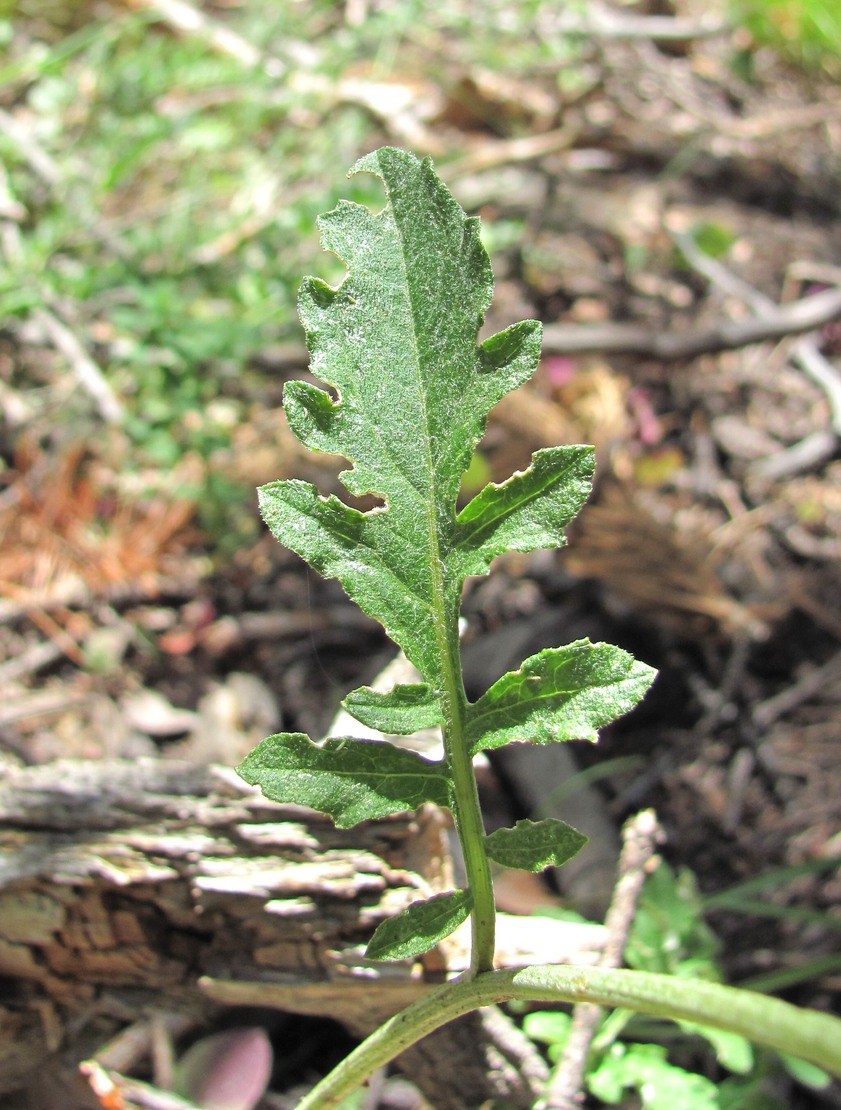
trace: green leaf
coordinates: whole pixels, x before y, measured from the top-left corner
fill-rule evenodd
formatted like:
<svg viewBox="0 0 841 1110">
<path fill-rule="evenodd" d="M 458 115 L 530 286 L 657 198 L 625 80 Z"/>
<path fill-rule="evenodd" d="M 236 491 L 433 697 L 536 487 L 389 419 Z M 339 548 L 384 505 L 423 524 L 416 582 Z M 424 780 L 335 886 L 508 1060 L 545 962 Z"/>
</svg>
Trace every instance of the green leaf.
<svg viewBox="0 0 841 1110">
<path fill-rule="evenodd" d="M 409 735 L 420 730 L 442 724 L 443 718 L 439 701 L 425 683 L 395 685 L 389 692 L 382 693 L 367 687 L 358 688 L 349 694 L 341 704 L 357 721 L 388 735 Z"/>
<path fill-rule="evenodd" d="M 265 738 L 240 764 L 237 771 L 247 783 L 260 786 L 266 796 L 274 801 L 304 805 L 329 814 L 339 828 L 348 828 L 360 822 L 415 808 L 428 800 L 442 806 L 450 805 L 449 786 L 445 763 L 428 760 L 413 752 L 385 742 L 334 736 L 318 746 L 302 733 L 282 733 Z"/>
<path fill-rule="evenodd" d="M 715 962 L 718 941 L 704 919 L 703 905 L 694 875 L 685 868 L 676 873 L 663 861 L 647 875 L 624 954 L 629 967 L 641 970 L 672 973 L 684 978 L 691 977 L 718 979 L 720 974 Z"/>
<path fill-rule="evenodd" d="M 560 1056 L 560 1052 L 556 1054 L 552 1053 L 552 1049 L 563 1050 L 569 1035 L 571 1023 L 571 1014 L 559 1011 L 533 1011 L 524 1015 L 523 1022 L 523 1031 L 529 1039 L 545 1044 L 550 1047 L 550 1058 L 556 1058 Z"/>
<path fill-rule="evenodd" d="M 832 1077 L 823 1069 L 812 1063 L 784 1053 L 779 1053 L 782 1063 L 791 1076 L 798 1082 L 814 1090 L 825 1090 L 832 1082 Z"/>
<path fill-rule="evenodd" d="M 372 959 L 397 960 L 413 958 L 429 950 L 450 934 L 468 918 L 473 902 L 468 891 L 456 890 L 411 903 L 405 910 L 386 920 L 377 928 L 366 949 L 366 956 Z"/>
<path fill-rule="evenodd" d="M 644 695 L 653 680 L 654 670 L 619 648 L 605 644 L 592 644 L 585 638 L 558 649 L 547 649 L 527 659 L 518 671 L 506 673 L 469 709 L 467 732 L 471 753 L 498 747 L 515 740 L 539 743 L 577 739 L 597 740 L 597 729 L 634 707 Z"/>
<path fill-rule="evenodd" d="M 541 326 L 533 321 L 517 323 L 477 347 L 476 336 L 493 293 L 490 264 L 479 238 L 478 220 L 467 217 L 434 172 L 431 162 L 388 147 L 364 157 L 351 171 L 376 173 L 384 184 L 389 204 L 377 215 L 361 205 L 343 202 L 320 220 L 323 246 L 346 262 L 348 274 L 338 289 L 311 278 L 301 288 L 299 307 L 315 375 L 335 389 L 337 398 L 309 383 L 290 382 L 283 393 L 290 427 L 309 448 L 343 455 L 353 463 L 340 477 L 352 494 L 377 494 L 386 505 L 363 514 L 332 497 L 323 499 L 312 485 L 295 480 L 271 483 L 260 491 L 260 507 L 273 534 L 326 575 L 339 578 L 348 594 L 399 643 L 436 694 L 447 684 L 442 670 L 449 667 L 468 555 L 453 556 L 454 546 L 464 543 L 473 565 L 480 565 L 476 546 L 491 550 L 502 550 L 501 522 L 490 523 L 491 506 L 482 512 L 481 526 L 457 527 L 455 517 L 459 485 L 494 404 L 533 374 L 539 357 Z M 558 542 L 555 530 L 542 539 L 548 547 Z M 539 546 L 534 522 L 529 544 Z"/>
<path fill-rule="evenodd" d="M 588 838 L 563 821 L 549 818 L 536 822 L 526 819 L 518 821 L 513 828 L 500 828 L 484 838 L 487 856 L 505 867 L 535 872 L 550 866 L 560 866 L 569 860 L 584 846 Z"/>
<path fill-rule="evenodd" d="M 349 460 L 339 477 L 350 494 L 374 496 L 381 503 L 365 512 L 300 480 L 278 481 L 260 488 L 260 509 L 275 536 L 325 576 L 338 578 L 350 598 L 381 623 L 419 673 L 421 681 L 382 693 L 363 689 L 350 694 L 344 707 L 361 723 L 385 733 L 405 734 L 440 724 L 447 760 L 436 764 L 401 749 L 334 738 L 320 748 L 298 733 L 267 741 L 243 765 L 244 778 L 261 782 L 269 796 L 316 806 L 344 825 L 433 801 L 453 809 L 474 909 L 472 968 L 485 971 L 493 965 L 493 891 L 470 755 L 516 740 L 596 739 L 596 729 L 633 706 L 650 683 L 652 672 L 618 649 L 583 642 L 543 652 L 501 679 L 472 706 L 464 692 L 457 632 L 465 578 L 487 573 L 494 558 L 510 549 L 524 552 L 563 544 L 563 532 L 591 489 L 594 455 L 590 447 L 558 446 L 536 452 L 528 469 L 484 488 L 457 514 L 458 495 L 493 406 L 532 375 L 540 357 L 541 324 L 524 320 L 477 344 L 492 293 L 492 273 L 475 218 L 467 217 L 426 160 L 387 146 L 361 159 L 351 171 L 376 174 L 384 187 L 387 205 L 378 213 L 345 200 L 320 220 L 322 244 L 346 265 L 346 276 L 336 288 L 314 277 L 303 282 L 298 301 L 316 382 L 288 382 L 283 399 L 290 427 L 305 446 Z M 539 868 L 567 857 L 575 845 L 538 824 L 489 839 L 490 850 L 522 867 Z M 438 915 L 470 913 L 465 894 L 410 913 L 394 928 L 438 934 Z M 387 929 L 372 951 L 422 951 L 400 932 L 392 947 Z"/>
<path fill-rule="evenodd" d="M 682 1021 L 678 1025 L 684 1032 L 696 1034 L 706 1040 L 713 1050 L 718 1062 L 729 1071 L 740 1074 L 749 1074 L 754 1064 L 754 1054 L 750 1041 L 737 1034 L 710 1026 Z"/>
<path fill-rule="evenodd" d="M 461 559 L 461 570 L 466 575 L 485 574 L 492 558 L 508 550 L 528 551 L 547 546 L 562 546 L 566 541 L 562 530 L 579 511 L 591 491 L 595 461 L 593 448 L 584 446 L 545 448 L 536 452 L 528 469 L 515 474 L 502 484 L 488 484 L 458 515 L 457 551 Z"/>
<path fill-rule="evenodd" d="M 591 1073 L 587 1081 L 588 1089 L 598 1098 L 609 1103 L 620 1102 L 626 1089 L 635 1089 L 639 1094 L 645 1110 L 719 1110 L 716 1086 L 705 1077 L 686 1071 L 668 1062 L 666 1049 L 659 1045 L 647 1044 L 626 1045 L 618 1043 L 612 1046 L 596 1070 Z"/>
<path fill-rule="evenodd" d="M 532 1040 L 547 1044 L 564 1044 L 568 1038 L 571 1021 L 570 1015 L 560 1011 L 535 1011 L 525 1014 L 523 1020 L 523 1031 Z"/>
</svg>

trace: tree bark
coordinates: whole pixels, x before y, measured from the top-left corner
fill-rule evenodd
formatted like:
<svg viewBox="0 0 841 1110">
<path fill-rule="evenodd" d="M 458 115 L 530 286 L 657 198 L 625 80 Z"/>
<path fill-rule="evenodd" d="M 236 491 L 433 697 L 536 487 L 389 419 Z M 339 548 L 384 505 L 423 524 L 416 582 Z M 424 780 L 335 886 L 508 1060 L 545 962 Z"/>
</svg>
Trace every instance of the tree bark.
<svg viewBox="0 0 841 1110">
<path fill-rule="evenodd" d="M 414 964 L 367 965 L 361 951 L 377 924 L 410 902 L 451 886 L 445 815 L 433 807 L 341 831 L 312 810 L 269 802 L 226 769 L 158 760 L 90 762 L 64 761 L 37 767 L 4 766 L 0 797 L 0 1094 L 25 1087 L 50 1059 L 75 1067 L 123 1027 L 153 1009 L 209 1020 L 221 1007 L 246 1004 L 331 1016 L 362 1035 L 467 961 L 457 937 Z M 530 1106 L 533 1090 L 512 1067 L 493 1070 L 490 1061 L 511 1054 L 507 1041 L 474 1021 L 448 1027 L 448 1051 L 407 1055 L 405 1069 L 437 1108 L 475 1106 L 503 1091 L 515 1106 Z M 501 928 L 505 962 L 545 959 L 593 961 L 604 936 L 600 928 L 547 933 L 537 919 L 516 919 L 520 924 Z"/>
</svg>

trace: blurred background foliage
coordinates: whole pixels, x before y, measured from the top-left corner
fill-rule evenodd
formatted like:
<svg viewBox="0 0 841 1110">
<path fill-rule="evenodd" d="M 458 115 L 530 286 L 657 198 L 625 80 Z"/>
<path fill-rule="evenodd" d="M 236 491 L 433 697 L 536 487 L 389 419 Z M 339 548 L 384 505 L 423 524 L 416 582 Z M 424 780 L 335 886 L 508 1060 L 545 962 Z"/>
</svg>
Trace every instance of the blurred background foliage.
<svg viewBox="0 0 841 1110">
<path fill-rule="evenodd" d="M 260 366 L 263 351 L 299 337 L 294 308 L 299 278 L 312 270 L 336 280 L 341 268 L 319 253 L 314 219 L 341 195 L 377 204 L 376 184 L 362 176 L 347 184 L 342 174 L 360 153 L 387 139 L 381 121 L 397 104 L 389 101 L 389 82 L 432 77 L 446 87 L 472 67 L 513 74 L 553 72 L 560 87 L 587 80 L 578 70 L 582 37 L 538 33 L 543 1 L 358 4 L 313 0 L 222 0 L 199 9 L 177 2 L 72 3 L 65 0 L 0 0 L 0 216 L 3 226 L 0 277 L 0 328 L 21 328 L 25 338 L 39 340 L 39 310 L 48 311 L 81 340 L 122 409 L 111 438 L 120 448 L 120 468 L 139 490 L 166 490 L 198 499 L 211 542 L 232 548 L 255 527 L 251 492 L 226 471 L 226 448 L 251 403 L 265 398 L 273 376 Z M 841 36 L 841 9 L 822 0 L 732 0 L 727 17 L 735 23 L 734 65 L 769 46 L 806 68 L 837 68 Z M 98 435 L 99 421 L 88 399 L 25 359 L 9 383 L 45 425 Z M 485 227 L 489 245 L 502 247 L 520 230 L 509 223 Z M 515 136 L 517 119 L 492 121 Z M 355 79 L 368 83 L 362 97 L 348 91 Z M 587 10 L 580 0 L 561 7 L 573 14 Z"/>
</svg>

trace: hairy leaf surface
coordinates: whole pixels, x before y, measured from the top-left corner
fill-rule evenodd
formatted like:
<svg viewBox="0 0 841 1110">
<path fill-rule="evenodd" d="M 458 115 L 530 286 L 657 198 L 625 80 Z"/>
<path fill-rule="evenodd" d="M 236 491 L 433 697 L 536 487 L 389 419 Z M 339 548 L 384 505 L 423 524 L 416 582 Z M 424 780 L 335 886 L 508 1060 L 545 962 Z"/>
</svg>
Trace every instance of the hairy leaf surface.
<svg viewBox="0 0 841 1110">
<path fill-rule="evenodd" d="M 646 692 L 657 672 L 637 661 L 627 652 L 608 644 L 593 644 L 584 639 L 557 649 L 547 649 L 527 659 L 519 670 L 505 674 L 477 701 L 469 707 L 467 731 L 471 752 L 500 747 L 512 741 L 543 743 L 576 739 L 597 740 L 597 729 L 634 707 Z"/>
<path fill-rule="evenodd" d="M 314 744 L 304 733 L 283 733 L 265 738 L 240 764 L 237 771 L 246 782 L 260 785 L 265 795 L 274 801 L 306 805 L 330 815 L 338 827 L 350 827 L 361 821 L 413 809 L 427 801 L 446 807 L 450 804 L 449 783 L 444 763 L 428 760 L 416 753 L 385 742 L 338 737 L 330 738 L 321 745 Z"/>
<path fill-rule="evenodd" d="M 465 575 L 485 574 L 492 558 L 508 550 L 529 551 L 548 546 L 562 546 L 566 541 L 562 530 L 578 512 L 591 492 L 595 460 L 593 448 L 584 445 L 543 449 L 536 452 L 527 471 L 516 473 L 504 483 L 487 485 L 458 515 L 457 548 L 461 572 Z"/>
<path fill-rule="evenodd" d="M 469 891 L 456 890 L 447 893 L 436 895 L 429 899 L 412 903 L 403 911 L 383 922 L 375 931 L 366 949 L 366 956 L 373 959 L 396 960 L 413 958 L 429 950 L 455 930 L 469 915 L 472 903 Z"/>
<path fill-rule="evenodd" d="M 378 935 L 373 951 L 406 954 L 425 950 L 475 908 L 477 967 L 492 965 L 493 888 L 483 847 L 531 869 L 562 858 L 573 832 L 543 823 L 524 826 L 485 841 L 469 756 L 514 740 L 595 739 L 597 729 L 634 705 L 648 686 L 652 672 L 618 649 L 582 642 L 538 654 L 498 681 L 473 705 L 465 698 L 457 624 L 465 578 L 487 573 L 493 560 L 507 550 L 525 552 L 564 544 L 564 529 L 589 495 L 595 462 L 592 447 L 558 446 L 536 452 L 528 469 L 484 488 L 458 513 L 459 487 L 493 406 L 532 375 L 540 357 L 541 324 L 520 321 L 480 343 L 476 340 L 493 292 L 490 262 L 480 242 L 478 220 L 467 217 L 426 160 L 387 146 L 361 159 L 350 172 L 371 172 L 383 181 L 387 205 L 379 212 L 344 201 L 320 220 L 322 244 L 346 263 L 347 275 L 336 289 L 313 277 L 304 281 L 298 302 L 314 375 L 323 384 L 288 382 L 283 400 L 291 429 L 307 447 L 349 460 L 339 478 L 352 495 L 374 495 L 381 504 L 364 512 L 297 479 L 272 482 L 259 490 L 261 510 L 274 535 L 326 576 L 336 577 L 354 602 L 382 624 L 420 674 L 420 681 L 381 692 L 363 688 L 348 695 L 344 708 L 362 724 L 386 734 L 406 735 L 440 724 L 447 758 L 437 763 L 390 744 L 339 737 L 318 746 L 300 733 L 285 733 L 265 740 L 239 768 L 243 777 L 277 800 L 303 803 L 328 813 L 343 827 L 432 801 L 454 811 L 472 895 L 457 891 L 412 909 Z"/>
<path fill-rule="evenodd" d="M 389 735 L 407 735 L 444 723 L 439 701 L 426 683 L 397 684 L 390 691 L 380 692 L 364 686 L 353 691 L 343 700 L 342 705 L 355 719 L 368 726 Z"/>
<path fill-rule="evenodd" d="M 552 818 L 535 822 L 526 819 L 518 821 L 513 828 L 500 828 L 485 837 L 485 846 L 488 856 L 496 862 L 506 867 L 535 872 L 550 866 L 560 866 L 573 857 L 586 843 L 588 838 L 566 823 Z"/>
<path fill-rule="evenodd" d="M 480 557 L 475 525 L 456 526 L 456 501 L 460 482 L 493 405 L 532 374 L 539 358 L 541 327 L 534 321 L 518 323 L 477 346 L 476 337 L 492 294 L 491 266 L 479 238 L 478 220 L 466 216 L 426 161 L 389 147 L 362 158 L 351 172 L 368 171 L 381 177 L 389 203 L 379 214 L 345 201 L 320 220 L 323 245 L 345 261 L 349 273 L 337 290 L 314 278 L 305 281 L 298 301 L 315 375 L 338 391 L 338 400 L 309 383 L 289 382 L 283 395 L 290 425 L 306 446 L 346 456 L 353 465 L 340 476 L 352 494 L 377 494 L 386 505 L 363 514 L 299 481 L 274 482 L 260 490 L 261 510 L 275 535 L 325 575 L 338 577 L 353 600 L 384 625 L 436 692 L 442 683 L 442 643 L 456 623 L 464 573 L 484 573 L 492 556 L 510 542 L 510 535 L 494 544 L 488 509 L 479 527 L 486 549 Z M 458 543 L 468 544 L 470 570 L 451 554 Z M 542 542 L 559 542 L 555 533 Z"/>
</svg>

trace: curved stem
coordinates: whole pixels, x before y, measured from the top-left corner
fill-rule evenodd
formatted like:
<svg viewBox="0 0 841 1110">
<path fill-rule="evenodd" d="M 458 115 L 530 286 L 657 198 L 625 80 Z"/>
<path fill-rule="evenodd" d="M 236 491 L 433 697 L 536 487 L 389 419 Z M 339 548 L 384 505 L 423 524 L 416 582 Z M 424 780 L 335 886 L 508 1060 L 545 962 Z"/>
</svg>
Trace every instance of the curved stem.
<svg viewBox="0 0 841 1110">
<path fill-rule="evenodd" d="M 812 1062 L 841 1077 L 841 1019 L 753 992 L 703 981 L 678 979 L 669 975 L 623 970 L 561 966 L 533 966 L 488 972 L 475 977 L 457 979 L 431 992 L 383 1024 L 299 1102 L 298 1110 L 325 1110 L 336 1106 L 375 1071 L 429 1033 L 457 1017 L 481 1007 L 513 999 L 556 1003 L 589 1001 L 609 1007 L 622 1007 L 668 1019 L 690 1021 L 737 1033 L 756 1042 Z"/>
</svg>

